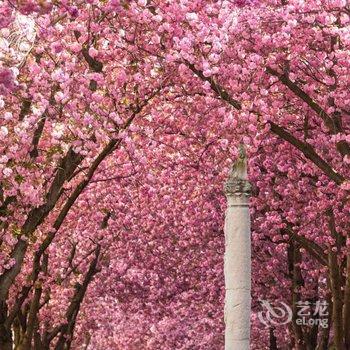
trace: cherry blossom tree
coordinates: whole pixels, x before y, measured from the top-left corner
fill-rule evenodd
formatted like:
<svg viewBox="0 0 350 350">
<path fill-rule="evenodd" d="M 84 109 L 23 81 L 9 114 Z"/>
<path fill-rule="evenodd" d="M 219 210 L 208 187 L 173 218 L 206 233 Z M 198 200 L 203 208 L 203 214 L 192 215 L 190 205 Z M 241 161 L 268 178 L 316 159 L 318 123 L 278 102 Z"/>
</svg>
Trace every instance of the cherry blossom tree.
<svg viewBox="0 0 350 350">
<path fill-rule="evenodd" d="M 0 214 L 0 349 L 35 349 L 219 349 L 223 347 L 223 217 L 225 202 L 222 186 L 237 153 L 237 145 L 242 142 L 246 145 L 253 193 L 251 208 L 253 231 L 253 280 L 252 349 L 284 349 L 346 349 L 350 343 L 350 256 L 348 252 L 349 209 L 349 146 L 348 51 L 350 10 L 345 0 L 321 1 L 128 1 L 4 1 L 0 8 L 1 51 L 0 80 Z M 326 300 L 330 305 L 329 328 L 299 325 L 294 317 L 290 324 L 265 328 L 256 316 L 260 309 L 259 298 L 291 305 L 295 316 L 299 301 Z M 13 38 L 19 16 L 25 16 L 29 35 Z"/>
</svg>

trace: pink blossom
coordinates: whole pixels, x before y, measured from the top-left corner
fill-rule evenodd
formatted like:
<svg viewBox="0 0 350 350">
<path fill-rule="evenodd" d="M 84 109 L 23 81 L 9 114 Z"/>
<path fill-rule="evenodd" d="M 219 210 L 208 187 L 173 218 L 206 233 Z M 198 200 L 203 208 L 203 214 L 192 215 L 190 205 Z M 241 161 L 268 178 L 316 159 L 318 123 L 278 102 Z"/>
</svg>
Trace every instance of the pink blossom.
<svg viewBox="0 0 350 350">
<path fill-rule="evenodd" d="M 90 47 L 89 50 L 89 55 L 94 58 L 96 58 L 98 55 L 98 49 L 97 51 L 94 47 Z"/>
<path fill-rule="evenodd" d="M 13 174 L 13 170 L 10 168 L 4 168 L 2 172 L 3 172 L 4 177 L 7 178 L 9 177 Z"/>
</svg>

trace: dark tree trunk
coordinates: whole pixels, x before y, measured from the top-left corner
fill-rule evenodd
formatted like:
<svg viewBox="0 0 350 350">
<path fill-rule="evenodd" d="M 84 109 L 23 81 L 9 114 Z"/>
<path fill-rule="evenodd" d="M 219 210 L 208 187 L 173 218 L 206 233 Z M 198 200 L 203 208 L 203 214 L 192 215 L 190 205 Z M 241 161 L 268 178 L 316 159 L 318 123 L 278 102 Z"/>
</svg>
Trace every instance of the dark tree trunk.
<svg viewBox="0 0 350 350">
<path fill-rule="evenodd" d="M 292 313 L 293 311 L 292 321 L 293 331 L 295 339 L 295 350 L 306 350 L 306 347 L 303 336 L 304 336 L 302 327 L 297 324 L 297 315 L 298 311 L 297 304 L 300 300 L 300 288 L 304 283 L 302 276 L 301 271 L 299 264 L 301 261 L 301 256 L 299 244 L 293 240 L 292 240 L 288 249 L 288 263 L 289 275 L 292 281 L 291 296 L 292 294 Z"/>
<path fill-rule="evenodd" d="M 278 350 L 277 343 L 277 339 L 274 333 L 274 329 L 272 326 L 269 330 L 270 333 L 269 338 L 270 342 L 269 346 L 269 350 Z"/>
<path fill-rule="evenodd" d="M 12 334 L 11 329 L 9 329 L 6 325 L 6 321 L 8 312 L 7 305 L 5 301 L 0 301 L 0 349 L 3 350 L 12 350 Z"/>
<path fill-rule="evenodd" d="M 329 269 L 332 298 L 333 309 L 332 312 L 333 325 L 334 337 L 333 337 L 335 348 L 337 350 L 344 350 L 345 348 L 344 340 L 343 321 L 343 307 L 341 286 L 339 266 L 337 260 L 337 254 L 330 250 L 329 255 Z"/>
</svg>

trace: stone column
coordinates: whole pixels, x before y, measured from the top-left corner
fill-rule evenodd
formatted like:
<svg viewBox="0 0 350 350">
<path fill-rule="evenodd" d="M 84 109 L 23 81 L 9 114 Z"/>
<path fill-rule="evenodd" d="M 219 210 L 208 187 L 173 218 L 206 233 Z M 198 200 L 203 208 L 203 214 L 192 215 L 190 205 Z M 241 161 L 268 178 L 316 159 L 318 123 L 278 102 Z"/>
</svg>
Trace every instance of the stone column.
<svg viewBox="0 0 350 350">
<path fill-rule="evenodd" d="M 226 293 L 225 296 L 225 350 L 246 350 L 250 349 L 250 324 L 251 302 L 251 235 L 249 205 L 249 199 L 251 187 L 247 179 L 247 167 L 246 156 L 242 148 L 240 157 L 234 165 L 224 188 L 228 203 L 225 222 L 225 253 L 224 262 L 225 284 Z"/>
</svg>

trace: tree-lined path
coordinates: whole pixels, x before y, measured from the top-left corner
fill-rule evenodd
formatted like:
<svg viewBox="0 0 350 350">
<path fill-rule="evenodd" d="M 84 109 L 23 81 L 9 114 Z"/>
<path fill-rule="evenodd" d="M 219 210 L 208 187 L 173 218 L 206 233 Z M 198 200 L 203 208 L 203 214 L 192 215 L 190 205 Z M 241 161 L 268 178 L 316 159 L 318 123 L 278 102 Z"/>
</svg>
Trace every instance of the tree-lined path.
<svg viewBox="0 0 350 350">
<path fill-rule="evenodd" d="M 346 0 L 189 1 L 147 0 L 130 1 L 118 0 L 59 1 L 1 0 L 0 5 L 0 349 L 172 350 L 206 349 L 224 349 L 224 217 L 227 204 L 223 187 L 233 163 L 240 157 L 239 144 L 245 144 L 248 161 L 248 177 L 252 187 L 250 210 L 252 221 L 252 272 L 251 349 L 343 350 L 350 348 L 350 286 L 349 217 L 350 113 L 349 82 L 350 6 Z M 260 320 L 261 300 L 278 305 L 282 302 L 291 308 L 293 316 L 289 323 L 264 325 Z M 321 300 L 327 304 L 327 327 L 299 323 L 296 317 L 301 305 L 309 305 L 312 314 Z"/>
</svg>

